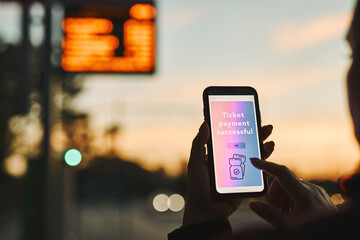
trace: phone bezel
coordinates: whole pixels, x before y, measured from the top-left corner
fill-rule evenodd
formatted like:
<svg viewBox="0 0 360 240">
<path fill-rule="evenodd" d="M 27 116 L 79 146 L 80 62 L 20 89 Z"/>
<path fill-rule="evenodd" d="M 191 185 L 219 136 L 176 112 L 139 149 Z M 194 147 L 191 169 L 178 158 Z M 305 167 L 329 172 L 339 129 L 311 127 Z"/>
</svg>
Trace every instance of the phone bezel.
<svg viewBox="0 0 360 240">
<path fill-rule="evenodd" d="M 266 174 L 262 170 L 263 178 L 263 183 L 264 187 L 262 191 L 258 192 L 239 192 L 221 193 L 217 191 L 215 180 L 215 169 L 213 158 L 213 153 L 212 138 L 210 118 L 209 103 L 209 95 L 253 95 L 254 97 L 256 119 L 257 119 L 258 136 L 260 148 L 260 155 L 263 160 L 263 144 L 261 132 L 261 117 L 259 107 L 258 95 L 255 89 L 251 87 L 247 86 L 211 86 L 206 88 L 203 92 L 204 116 L 205 120 L 209 126 L 210 134 L 209 139 L 207 143 L 207 148 L 209 164 L 210 172 L 210 180 L 212 187 L 213 192 L 218 195 L 225 196 L 230 196 L 255 197 L 263 196 L 266 192 L 267 188 L 267 181 Z"/>
</svg>

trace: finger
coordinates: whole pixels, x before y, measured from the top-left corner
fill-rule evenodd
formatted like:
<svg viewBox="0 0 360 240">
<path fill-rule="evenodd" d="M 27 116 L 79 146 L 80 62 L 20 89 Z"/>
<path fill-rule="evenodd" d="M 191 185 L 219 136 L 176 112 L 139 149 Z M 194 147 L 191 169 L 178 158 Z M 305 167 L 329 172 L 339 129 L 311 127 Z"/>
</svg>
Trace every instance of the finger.
<svg viewBox="0 0 360 240">
<path fill-rule="evenodd" d="M 250 208 L 259 216 L 268 222 L 276 227 L 282 227 L 288 222 L 289 218 L 289 217 L 276 208 L 270 204 L 265 202 L 259 201 L 253 201 L 249 203 Z"/>
<path fill-rule="evenodd" d="M 271 155 L 274 150 L 275 143 L 272 141 L 270 142 L 268 142 L 264 143 L 263 147 L 264 151 L 264 158 L 266 159 Z"/>
<path fill-rule="evenodd" d="M 336 212 L 337 208 L 336 207 L 330 198 L 328 194 L 324 188 L 306 181 L 302 180 L 301 181 L 304 185 L 306 187 L 312 192 L 314 192 L 319 196 L 317 200 L 322 202 L 321 206 L 322 204 L 325 208 L 326 207 L 331 210 L 335 210 Z"/>
<path fill-rule="evenodd" d="M 282 187 L 293 201 L 303 200 L 304 194 L 305 189 L 303 185 L 300 181 L 286 166 L 277 164 L 275 163 L 262 160 L 255 158 L 250 158 L 251 162 L 256 168 L 264 170 L 267 173 L 277 178 Z"/>
<path fill-rule="evenodd" d="M 268 193 L 268 202 L 275 207 L 283 212 L 289 215 L 293 206 L 293 203 L 285 191 L 282 187 L 277 178 L 275 178 L 272 182 L 269 188 Z"/>
<path fill-rule="evenodd" d="M 271 125 L 266 125 L 261 127 L 262 139 L 263 141 L 267 139 L 271 134 L 273 129 L 273 126 Z"/>
<path fill-rule="evenodd" d="M 205 146 L 204 146 L 207 141 L 209 137 L 209 128 L 206 122 L 203 122 L 199 129 L 199 131 L 192 143 L 191 153 L 190 155 L 189 164 L 192 164 L 192 162 L 196 162 L 198 160 L 203 159 L 201 158 L 205 159 Z"/>
</svg>

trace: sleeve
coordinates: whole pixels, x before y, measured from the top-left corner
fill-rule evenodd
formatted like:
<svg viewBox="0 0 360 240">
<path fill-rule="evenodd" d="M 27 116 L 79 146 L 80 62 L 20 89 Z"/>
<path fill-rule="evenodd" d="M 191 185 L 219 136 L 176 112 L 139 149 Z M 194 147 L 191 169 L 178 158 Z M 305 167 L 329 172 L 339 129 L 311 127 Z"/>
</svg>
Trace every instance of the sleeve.
<svg viewBox="0 0 360 240">
<path fill-rule="evenodd" d="M 168 234 L 168 240 L 184 240 L 182 239 L 191 240 L 226 239 L 231 238 L 233 235 L 230 223 L 228 221 L 214 220 L 212 221 L 203 222 L 187 226 L 183 226 L 179 228 Z"/>
</svg>

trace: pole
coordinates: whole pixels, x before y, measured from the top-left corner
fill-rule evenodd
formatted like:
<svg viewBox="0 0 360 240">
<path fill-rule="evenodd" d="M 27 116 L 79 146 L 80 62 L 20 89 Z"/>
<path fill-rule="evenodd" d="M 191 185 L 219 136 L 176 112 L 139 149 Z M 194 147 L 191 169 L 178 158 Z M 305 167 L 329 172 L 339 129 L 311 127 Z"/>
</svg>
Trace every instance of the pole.
<svg viewBox="0 0 360 240">
<path fill-rule="evenodd" d="M 29 51 L 30 47 L 29 30 L 29 24 L 30 20 L 29 11 L 29 7 L 28 3 L 24 3 L 22 11 L 22 41 L 21 45 L 20 64 L 20 80 L 21 80 L 19 88 L 20 88 L 20 106 L 19 110 L 20 114 L 24 114 L 28 113 L 29 103 L 29 94 L 30 90 L 29 77 Z"/>
<path fill-rule="evenodd" d="M 44 0 L 45 15 L 44 18 L 44 31 L 45 35 L 44 40 L 43 65 L 43 105 L 43 126 L 44 130 L 43 134 L 43 154 L 41 167 L 42 173 L 41 198 L 42 196 L 41 213 L 41 224 L 40 222 L 41 230 L 41 240 L 47 240 L 49 235 L 48 231 L 49 227 L 49 198 L 48 194 L 49 180 L 49 168 L 50 146 L 49 142 L 50 138 L 50 111 L 51 101 L 50 97 L 51 83 L 50 85 L 51 77 L 51 6 L 52 0 Z"/>
</svg>

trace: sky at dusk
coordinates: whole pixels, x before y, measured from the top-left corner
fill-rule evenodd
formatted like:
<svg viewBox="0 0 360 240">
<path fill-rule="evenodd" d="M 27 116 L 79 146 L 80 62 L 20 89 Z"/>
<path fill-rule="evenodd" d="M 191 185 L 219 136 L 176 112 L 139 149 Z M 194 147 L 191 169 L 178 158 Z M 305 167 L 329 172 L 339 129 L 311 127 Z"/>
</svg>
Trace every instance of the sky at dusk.
<svg viewBox="0 0 360 240">
<path fill-rule="evenodd" d="M 84 93 L 75 101 L 80 108 L 89 110 L 95 130 L 114 124 L 119 124 L 124 129 L 118 140 L 118 148 L 123 154 L 138 159 L 145 167 L 154 168 L 164 165 L 169 172 L 176 172 L 180 162 L 188 158 L 192 139 L 196 134 L 203 119 L 201 94 L 204 88 L 210 85 L 249 85 L 258 89 L 263 122 L 274 124 L 274 132 L 270 139 L 276 142 L 275 152 L 269 160 L 286 164 L 301 176 L 310 178 L 335 177 L 351 172 L 358 164 L 358 148 L 352 133 L 352 128 L 347 107 L 345 79 L 349 61 L 349 49 L 344 39 L 352 14 L 353 1 L 191 1 L 165 1 L 157 1 L 158 61 L 156 74 L 149 76 L 103 75 L 86 75 Z"/>
<path fill-rule="evenodd" d="M 157 10 L 157 71 L 152 75 L 88 74 L 79 75 L 84 81 L 84 90 L 74 102 L 77 108 L 88 112 L 99 150 L 104 143 L 103 131 L 112 125 L 119 125 L 122 130 L 116 142 L 119 153 L 138 162 L 150 170 L 163 166 L 169 174 L 176 174 L 183 162 L 188 158 L 192 140 L 203 120 L 202 111 L 202 92 L 205 87 L 212 85 L 251 85 L 258 90 L 263 124 L 274 124 L 274 131 L 269 140 L 275 141 L 275 151 L 269 160 L 287 165 L 303 178 L 337 178 L 344 174 L 351 173 L 359 164 L 359 152 L 353 133 L 347 105 L 345 80 L 350 58 L 350 52 L 345 40 L 347 29 L 352 17 L 353 0 L 334 0 L 294 1 L 278 0 L 271 1 L 261 0 L 229 0 L 225 1 L 205 0 L 157 0 L 156 4 Z M 0 32 L 4 32 L 8 27 L 0 20 Z M 16 31 L 7 34 L 16 38 Z M 0 6 L 0 17 L 4 10 Z"/>
</svg>

